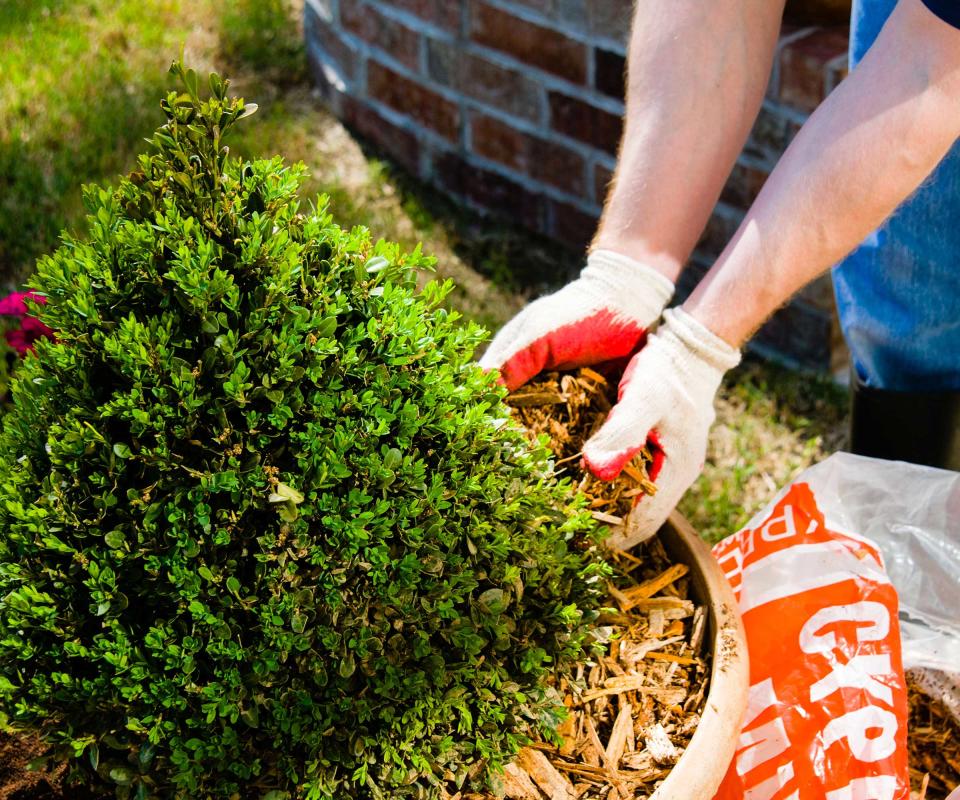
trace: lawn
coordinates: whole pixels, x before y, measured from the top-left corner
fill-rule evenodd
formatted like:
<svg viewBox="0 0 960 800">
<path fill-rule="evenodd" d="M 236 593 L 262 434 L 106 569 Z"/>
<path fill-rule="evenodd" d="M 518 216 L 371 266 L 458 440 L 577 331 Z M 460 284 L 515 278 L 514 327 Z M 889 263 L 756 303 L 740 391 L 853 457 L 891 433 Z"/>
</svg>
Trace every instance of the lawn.
<svg viewBox="0 0 960 800">
<path fill-rule="evenodd" d="M 27 280 L 36 257 L 55 248 L 59 231 L 81 219 L 80 184 L 107 181 L 132 167 L 143 140 L 161 120 L 158 98 L 165 89 L 165 69 L 183 45 L 186 59 L 201 72 L 212 68 L 233 79 L 235 90 L 261 107 L 230 146 L 245 155 L 282 153 L 289 161 L 304 161 L 310 172 L 309 195 L 326 194 L 341 225 L 366 225 L 377 235 L 412 246 L 420 240 L 437 259 L 437 273 L 458 283 L 451 304 L 492 329 L 510 317 L 538 287 L 519 286 L 514 274 L 566 276 L 577 266 L 577 255 L 494 221 L 476 218 L 408 178 L 364 147 L 320 105 L 310 85 L 299 24 L 301 5 L 295 0 L 140 0 L 6 0 L 0 7 L 0 275 L 9 288 Z M 842 444 L 846 406 L 843 392 L 825 380 L 796 374 L 751 358 L 725 382 L 704 474 L 680 506 L 705 537 L 713 541 L 736 530 L 793 475 Z"/>
</svg>

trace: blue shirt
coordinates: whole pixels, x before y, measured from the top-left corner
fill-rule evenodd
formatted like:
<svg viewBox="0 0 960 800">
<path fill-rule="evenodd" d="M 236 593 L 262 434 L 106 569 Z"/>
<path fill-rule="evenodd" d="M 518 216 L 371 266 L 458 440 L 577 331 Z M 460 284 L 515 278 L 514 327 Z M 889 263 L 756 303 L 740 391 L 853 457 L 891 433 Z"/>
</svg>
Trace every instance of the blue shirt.
<svg viewBox="0 0 960 800">
<path fill-rule="evenodd" d="M 956 27 L 960 28 L 960 0 L 923 0 L 924 4 L 936 15 L 948 23 Z"/>
</svg>

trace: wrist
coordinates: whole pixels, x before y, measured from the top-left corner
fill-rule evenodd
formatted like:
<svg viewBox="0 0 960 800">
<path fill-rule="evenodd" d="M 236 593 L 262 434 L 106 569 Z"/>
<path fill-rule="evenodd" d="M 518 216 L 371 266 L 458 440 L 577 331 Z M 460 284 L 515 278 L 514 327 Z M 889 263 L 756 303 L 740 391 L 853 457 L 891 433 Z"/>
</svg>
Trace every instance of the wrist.
<svg viewBox="0 0 960 800">
<path fill-rule="evenodd" d="M 588 256 L 586 266 L 581 274 L 583 280 L 595 286 L 605 295 L 613 299 L 615 305 L 629 314 L 649 318 L 649 322 L 653 322 L 671 300 L 675 290 L 674 283 L 657 270 L 631 257 L 615 251 L 595 249 Z"/>
<path fill-rule="evenodd" d="M 612 252 L 623 256 L 654 270 L 671 283 L 675 284 L 682 270 L 684 264 L 683 260 L 661 250 L 656 249 L 650 246 L 644 241 L 615 236 L 601 228 L 589 249 L 590 256 L 596 252 Z"/>
<path fill-rule="evenodd" d="M 741 355 L 739 348 L 731 344 L 683 308 L 673 308 L 664 312 L 664 323 L 659 335 L 669 336 L 678 342 L 682 347 L 698 364 L 702 364 L 720 376 L 740 363 Z"/>
<path fill-rule="evenodd" d="M 716 303 L 703 296 L 699 288 L 681 305 L 681 310 L 706 330 L 730 347 L 736 350 L 741 349 L 754 331 L 755 327 L 748 320 L 749 316 L 742 307 L 736 306 L 731 312 L 731 304 Z"/>
</svg>

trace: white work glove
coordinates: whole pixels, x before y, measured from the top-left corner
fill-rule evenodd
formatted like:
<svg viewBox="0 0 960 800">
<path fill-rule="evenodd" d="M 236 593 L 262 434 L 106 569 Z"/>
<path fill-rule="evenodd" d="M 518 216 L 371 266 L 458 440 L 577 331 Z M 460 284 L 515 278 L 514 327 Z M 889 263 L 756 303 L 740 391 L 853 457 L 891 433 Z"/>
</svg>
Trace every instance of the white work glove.
<svg viewBox="0 0 960 800">
<path fill-rule="evenodd" d="M 628 357 L 644 344 L 649 327 L 657 320 L 674 291 L 674 283 L 653 269 L 612 251 L 598 250 L 590 254 L 580 277 L 557 292 L 537 300 L 525 308 L 498 333 L 479 362 L 484 369 L 499 369 L 502 382 L 513 391 L 544 370 L 564 370 Z"/>
<path fill-rule="evenodd" d="M 643 447 L 649 444 L 655 460 L 648 472 L 658 487 L 655 496 L 642 498 L 631 514 L 631 528 L 638 536 L 655 533 L 703 469 L 708 433 L 715 418 L 714 400 L 724 373 L 739 363 L 741 353 L 678 307 L 664 312 L 664 322 L 642 350 L 631 361 L 620 383 L 618 400 L 603 426 L 584 446 L 583 457 L 586 466 L 598 478 L 611 481 Z"/>
</svg>

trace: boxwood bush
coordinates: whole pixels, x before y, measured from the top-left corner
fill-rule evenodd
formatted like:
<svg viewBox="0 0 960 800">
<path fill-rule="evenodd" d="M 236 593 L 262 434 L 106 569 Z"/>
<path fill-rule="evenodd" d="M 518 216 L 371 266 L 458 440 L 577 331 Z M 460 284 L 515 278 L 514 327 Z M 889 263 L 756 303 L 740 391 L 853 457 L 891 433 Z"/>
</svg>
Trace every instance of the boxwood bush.
<svg viewBox="0 0 960 800">
<path fill-rule="evenodd" d="M 296 198 L 304 167 L 231 158 L 222 140 L 229 127 L 252 110 L 214 74 L 204 100 L 194 72 L 173 65 L 185 88 L 161 101 L 167 120 L 134 171 L 113 189 L 86 187 L 87 229 L 41 260 L 31 287 L 49 300 L 35 312 L 58 336 L 27 357 L 13 386 L 14 405 L 0 435 L 0 724 L 40 730 L 54 757 L 69 760 L 75 779 L 108 781 L 120 798 L 381 798 L 434 796 L 441 781 L 463 784 L 512 755 L 528 730 L 555 725 L 559 710 L 543 679 L 581 656 L 602 576 L 592 524 L 568 486 L 553 477 L 545 449 L 531 447 L 507 418 L 501 390 L 470 361 L 482 332 L 442 307 L 446 284 L 415 285 L 415 268 L 429 266 L 426 257 L 336 226 L 322 204 L 306 209 Z"/>
</svg>

